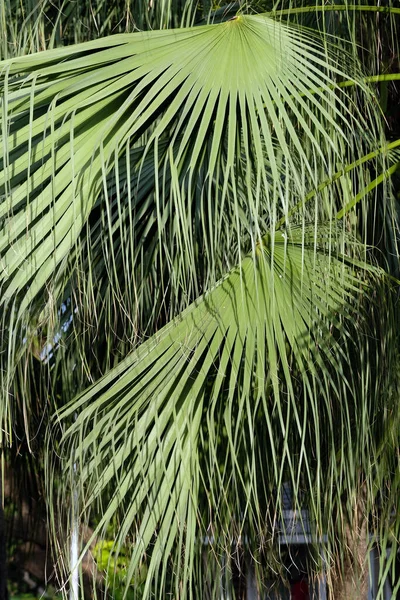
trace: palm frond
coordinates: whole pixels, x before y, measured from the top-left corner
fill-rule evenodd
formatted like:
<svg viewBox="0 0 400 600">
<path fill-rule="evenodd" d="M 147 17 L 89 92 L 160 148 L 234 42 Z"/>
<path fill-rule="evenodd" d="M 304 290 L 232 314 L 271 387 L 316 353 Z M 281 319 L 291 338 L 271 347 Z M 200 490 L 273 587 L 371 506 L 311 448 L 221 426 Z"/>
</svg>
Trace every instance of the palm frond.
<svg viewBox="0 0 400 600">
<path fill-rule="evenodd" d="M 63 435 L 63 453 L 68 463 L 68 479 L 72 484 L 78 471 L 81 517 L 109 497 L 93 536 L 103 533 L 110 522 L 120 518 L 115 553 L 126 543 L 128 534 L 135 531 L 127 580 L 128 584 L 144 560 L 148 570 L 144 597 L 179 589 L 179 597 L 190 597 L 192 570 L 187 568 L 206 551 L 228 552 L 245 536 L 254 543 L 268 530 L 270 539 L 277 539 L 282 508 L 279 497 L 270 500 L 286 479 L 291 482 L 296 504 L 302 496 L 309 499 L 315 539 L 332 524 L 333 498 L 326 502 L 334 486 L 340 486 L 342 495 L 355 489 L 356 481 L 342 481 L 341 463 L 359 456 L 350 439 L 337 437 L 337 419 L 350 431 L 358 410 L 357 383 L 343 368 L 341 357 L 355 332 L 349 325 L 358 311 L 358 336 L 367 325 L 359 304 L 360 296 L 371 297 L 373 281 L 380 278 L 379 272 L 350 257 L 333 256 L 326 250 L 333 245 L 328 231 L 316 237 L 299 229 L 290 240 L 284 231 L 269 238 L 216 286 L 146 342 L 58 415 L 67 424 L 71 415 L 78 415 Z M 341 456 L 337 464 L 326 465 L 324 454 L 329 447 L 329 456 Z M 213 543 L 208 551 L 202 544 L 212 531 Z M 172 576 L 165 557 L 170 555 L 175 570 Z M 323 422 L 324 439 L 319 438 Z"/>
<path fill-rule="evenodd" d="M 145 596 L 207 597 L 205 573 L 211 578 L 232 553 L 252 551 L 259 563 L 273 564 L 283 522 L 282 484 L 289 481 L 296 511 L 308 507 L 315 544 L 323 542 L 328 562 L 335 555 L 359 494 L 367 490 L 370 531 L 388 541 L 382 523 L 392 525 L 389 507 L 382 522 L 374 516 L 379 501 L 376 487 L 390 480 L 386 508 L 395 502 L 399 479 L 392 476 L 396 441 L 385 411 L 395 409 L 389 382 L 393 365 L 394 321 L 391 290 L 381 269 L 370 266 L 372 253 L 368 240 L 381 247 L 389 240 L 393 263 L 397 256 L 395 209 L 389 179 L 398 169 L 398 142 L 385 143 L 379 105 L 368 84 L 387 83 L 373 69 L 365 75 L 359 68 L 352 26 L 356 13 L 328 8 L 332 16 L 300 27 L 280 19 L 301 20 L 304 10 L 246 17 L 243 10 L 222 24 L 120 35 L 0 62 L 1 125 L 0 176 L 0 280 L 3 335 L 1 419 L 3 442 L 11 442 L 18 402 L 29 433 L 36 363 L 43 365 L 37 402 L 61 404 L 79 392 L 78 398 L 60 411 L 54 433 L 63 432 L 61 451 L 67 470 L 59 493 L 85 521 L 98 508 L 93 537 L 106 535 L 108 526 L 117 530 L 113 554 L 130 549 L 126 585 L 144 576 Z M 146 26 L 193 23 L 196 3 L 162 1 L 144 19 Z M 367 231 L 385 224 L 382 240 Z M 225 6 L 206 19 L 226 19 Z M 52 482 L 54 463 L 50 457 L 48 482 Z M 115 12 L 102 31 L 110 31 Z M 204 570 L 204 555 L 214 557 Z M 198 4 L 204 17 L 210 6 Z"/>
<path fill-rule="evenodd" d="M 145 132 L 155 145 L 168 134 L 169 152 L 163 164 L 154 166 L 160 172 L 168 162 L 178 178 L 184 174 L 190 188 L 200 162 L 209 186 L 218 168 L 223 172 L 223 186 L 217 211 L 224 206 L 228 183 L 236 192 L 238 173 L 248 182 L 251 172 L 241 164 L 252 146 L 256 157 L 253 169 L 258 181 L 266 183 L 265 156 L 269 163 L 274 185 L 273 193 L 286 212 L 286 189 L 292 182 L 298 194 L 305 190 L 305 181 L 316 182 L 313 152 L 329 172 L 329 156 L 339 155 L 347 124 L 352 127 L 356 124 L 331 86 L 339 72 L 315 41 L 263 17 L 240 17 L 225 24 L 175 32 L 158 32 L 106 39 L 69 49 L 62 49 L 3 63 L 3 130 L 8 132 L 3 150 L 1 187 L 7 197 L 0 214 L 6 219 L 7 235 L 3 236 L 3 296 L 5 300 L 30 287 L 21 304 L 21 312 L 48 280 L 56 265 L 60 263 L 73 246 L 103 186 L 102 182 L 114 160 L 129 145 L 137 143 Z M 260 237 L 256 199 L 250 202 L 256 237 Z M 280 184 L 278 162 L 284 160 L 287 173 L 284 184 Z M 221 165 L 221 136 L 226 137 L 227 152 Z M 181 196 L 179 187 L 172 199 L 180 211 Z M 236 158 L 234 149 L 238 142 L 242 144 L 244 156 Z M 207 250 L 213 256 L 218 241 L 210 239 Z M 300 129 L 293 128 L 289 114 L 297 117 Z M 191 254 L 190 239 L 181 242 Z M 218 64 L 210 51 L 211 46 L 219 57 Z M 269 219 L 273 226 L 275 216 L 271 207 Z M 317 85 L 318 95 L 307 92 Z M 247 182 L 248 201 L 253 191 Z M 203 153 L 210 138 L 206 159 Z M 235 219 L 239 219 L 237 205 Z"/>
</svg>

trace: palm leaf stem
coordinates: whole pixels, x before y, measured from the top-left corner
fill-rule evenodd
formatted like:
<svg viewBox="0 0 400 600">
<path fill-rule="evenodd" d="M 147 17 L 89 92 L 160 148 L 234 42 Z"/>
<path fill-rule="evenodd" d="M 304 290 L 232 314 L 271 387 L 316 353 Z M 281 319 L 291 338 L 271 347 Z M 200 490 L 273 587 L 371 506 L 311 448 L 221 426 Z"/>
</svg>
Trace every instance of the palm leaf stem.
<svg viewBox="0 0 400 600">
<path fill-rule="evenodd" d="M 283 216 L 276 224 L 276 230 L 284 225 L 288 217 L 292 216 L 302 208 L 320 192 L 342 177 L 344 175 L 352 171 L 359 166 L 384 154 L 400 146 L 400 139 L 389 143 L 375 151 L 369 153 L 358 159 L 349 165 L 334 174 L 333 177 L 327 179 L 323 182 L 314 190 L 310 192 L 300 201 L 289 210 L 287 215 Z M 356 197 L 357 201 L 348 204 L 349 209 L 357 203 L 367 193 L 376 187 L 383 181 L 396 172 L 399 167 L 400 163 L 396 162 L 397 163 L 385 171 L 386 175 L 382 174 L 368 185 L 373 186 L 360 197 L 359 193 Z M 344 214 L 341 210 L 337 214 L 338 219 L 342 218 Z"/>
<path fill-rule="evenodd" d="M 389 6 L 383 6 L 375 5 L 375 6 L 348 4 L 328 5 L 329 4 L 321 5 L 314 5 L 299 7 L 295 7 L 287 9 L 276 10 L 264 13 L 269 16 L 282 16 L 318 12 L 333 12 L 338 11 L 355 12 L 368 12 L 400 15 L 400 8 L 397 8 Z"/>
</svg>

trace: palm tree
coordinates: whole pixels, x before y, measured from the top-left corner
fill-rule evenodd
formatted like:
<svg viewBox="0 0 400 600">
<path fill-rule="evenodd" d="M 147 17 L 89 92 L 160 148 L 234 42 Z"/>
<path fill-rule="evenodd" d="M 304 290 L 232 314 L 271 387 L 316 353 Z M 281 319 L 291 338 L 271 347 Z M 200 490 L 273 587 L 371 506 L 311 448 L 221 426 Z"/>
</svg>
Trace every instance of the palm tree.
<svg viewBox="0 0 400 600">
<path fill-rule="evenodd" d="M 325 562 L 333 579 L 350 559 L 354 577 L 351 598 L 364 586 L 367 537 L 392 547 L 390 562 L 381 561 L 381 582 L 395 561 L 399 517 L 392 514 L 399 493 L 396 312 L 395 299 L 397 248 L 396 206 L 390 179 L 398 168 L 400 140 L 386 140 L 374 84 L 399 79 L 398 74 L 364 74 L 353 28 L 359 18 L 383 13 L 396 24 L 400 9 L 355 5 L 302 6 L 256 14 L 255 6 L 216 11 L 213 22 L 185 28 L 199 17 L 200 5 L 164 2 L 160 13 L 179 28 L 119 34 L 0 62 L 2 99 L 0 283 L 3 326 L 1 429 L 2 446 L 13 444 L 13 423 L 19 405 L 29 440 L 31 416 L 43 402 L 56 414 L 49 429 L 47 459 L 49 517 L 53 527 L 73 531 L 77 518 L 93 528 L 81 549 L 83 553 L 101 538 L 113 539 L 108 581 L 119 554 L 126 556 L 124 582 L 138 597 L 215 598 L 222 587 L 233 588 L 231 572 L 253 568 L 260 590 L 272 573 L 283 570 L 281 537 L 285 511 L 281 490 L 289 484 L 294 511 L 308 510 L 315 553 L 314 570 L 317 575 Z M 68 580 L 71 565 L 61 559 L 60 575 Z M 57 550 L 66 557 L 68 545 L 58 539 Z"/>
</svg>

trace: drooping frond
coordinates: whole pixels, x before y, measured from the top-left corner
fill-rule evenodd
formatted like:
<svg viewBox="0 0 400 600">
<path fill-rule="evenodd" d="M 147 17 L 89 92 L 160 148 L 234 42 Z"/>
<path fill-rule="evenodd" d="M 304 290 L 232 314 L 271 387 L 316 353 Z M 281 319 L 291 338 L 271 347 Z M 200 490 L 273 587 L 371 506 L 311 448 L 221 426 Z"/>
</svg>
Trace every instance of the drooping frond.
<svg viewBox="0 0 400 600">
<path fill-rule="evenodd" d="M 359 340 L 374 331 L 367 309 L 359 300 L 373 299 L 373 290 L 382 276 L 374 268 L 364 268 L 356 260 L 328 253 L 334 242 L 327 230 L 316 235 L 298 230 L 290 240 L 284 231 L 264 239 L 262 244 L 210 292 L 204 295 L 60 413 L 61 421 L 67 425 L 71 415 L 78 415 L 64 434 L 62 453 L 68 467 L 68 479 L 73 490 L 78 476 L 79 509 L 83 517 L 96 507 L 102 507 L 102 516 L 92 536 L 103 534 L 110 522 L 120 522 L 114 549 L 116 554 L 131 536 L 132 551 L 126 581 L 127 585 L 146 564 L 145 597 L 160 597 L 174 590 L 179 597 L 204 597 L 207 580 L 194 582 L 192 564 L 209 552 L 218 557 L 244 545 L 261 556 L 278 540 L 283 511 L 279 490 L 289 480 L 297 504 L 302 496 L 310 511 L 313 540 L 322 543 L 322 532 L 335 537 L 334 518 L 337 496 L 351 496 L 358 488 L 357 473 L 345 480 L 343 470 L 349 459 L 363 465 L 362 426 L 360 415 L 365 414 L 367 428 L 377 393 L 369 377 L 360 382 L 350 366 L 347 370 L 342 358 L 357 350 Z M 386 362 L 384 351 L 373 371 Z M 357 422 L 359 435 L 351 434 Z"/>
</svg>

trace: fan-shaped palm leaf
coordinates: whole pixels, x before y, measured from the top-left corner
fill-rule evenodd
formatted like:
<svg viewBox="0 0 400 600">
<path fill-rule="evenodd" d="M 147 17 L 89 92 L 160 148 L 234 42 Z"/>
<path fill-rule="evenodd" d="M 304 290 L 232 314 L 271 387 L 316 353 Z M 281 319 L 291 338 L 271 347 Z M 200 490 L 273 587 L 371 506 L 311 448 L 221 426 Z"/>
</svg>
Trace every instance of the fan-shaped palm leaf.
<svg viewBox="0 0 400 600">
<path fill-rule="evenodd" d="M 204 552 L 201 541 L 212 529 L 216 552 L 228 551 L 236 531 L 237 540 L 245 533 L 253 543 L 270 522 L 272 538 L 277 532 L 274 516 L 281 509 L 278 497 L 269 510 L 267 496 L 280 488 L 283 478 L 290 479 L 297 499 L 299 484 L 309 498 L 315 536 L 331 521 L 326 509 L 333 510 L 333 499 L 327 500 L 335 485 L 345 493 L 354 482 L 342 482 L 340 463 L 355 453 L 351 444 L 336 435 L 335 418 L 341 418 L 344 428 L 351 430 L 353 410 L 358 411 L 356 385 L 350 373 L 344 372 L 341 359 L 354 312 L 358 310 L 360 295 L 370 294 L 372 282 L 380 272 L 360 269 L 354 259 L 335 258 L 326 251 L 333 244 L 328 234 L 305 236 L 300 229 L 289 242 L 285 233 L 278 232 L 273 240 L 265 238 L 262 245 L 209 293 L 189 307 L 181 316 L 160 331 L 61 413 L 62 420 L 73 414 L 79 415 L 65 434 L 66 444 L 75 446 L 69 469 L 72 482 L 78 469 L 82 493 L 82 506 L 88 507 L 109 495 L 110 499 L 94 535 L 100 534 L 117 513 L 123 516 L 115 545 L 117 552 L 131 531 L 136 531 L 127 582 L 147 559 L 147 594 L 159 585 L 158 595 L 165 593 L 169 554 L 175 566 L 174 585 L 183 599 L 188 592 L 187 584 L 193 571 L 187 567 Z M 329 446 L 331 457 L 342 453 L 342 459 L 328 471 L 323 454 Z M 256 440 L 257 420 L 266 423 L 264 440 Z M 261 487 L 258 450 L 262 449 L 263 479 L 266 487 Z M 324 420 L 324 440 L 317 438 Z M 326 503 L 324 518 L 321 522 L 322 503 Z M 348 411 L 339 408 L 340 403 L 348 403 Z M 349 312 L 349 322 L 340 315 Z"/>
<path fill-rule="evenodd" d="M 239 17 L 227 23 L 188 30 L 115 37 L 45 54 L 23 58 L 3 64 L 3 131 L 9 134 L 3 139 L 2 177 L 0 183 L 7 196 L 0 209 L 5 225 L 2 245 L 3 301 L 23 291 L 21 312 L 48 280 L 55 267 L 72 248 L 102 188 L 102 175 L 108 172 L 116 154 L 121 154 L 126 146 L 140 140 L 146 131 L 155 145 L 167 135 L 169 140 L 168 162 L 178 177 L 182 172 L 190 183 L 201 161 L 204 169 L 204 185 L 210 185 L 217 169 L 221 169 L 224 176 L 217 211 L 223 209 L 228 182 L 236 189 L 238 172 L 248 181 L 251 171 L 266 190 L 265 154 L 269 162 L 274 184 L 274 200 L 281 200 L 283 212 L 287 210 L 286 189 L 293 180 L 299 192 L 304 190 L 304 179 L 311 183 L 316 180 L 314 155 L 329 170 L 330 150 L 340 152 L 348 113 L 332 88 L 331 76 L 339 73 L 315 41 L 263 17 Z M 258 222 L 257 199 L 252 199 L 252 188 L 247 185 L 251 216 Z M 286 178 L 283 186 L 278 167 L 283 155 L 286 165 Z M 270 200 L 270 221 L 274 222 L 277 203 Z M 178 189 L 172 196 L 178 210 L 182 210 Z M 226 138 L 227 155 L 221 156 L 221 136 Z M 241 141 L 243 156 L 235 152 L 236 144 Z M 250 172 L 249 153 L 256 157 Z M 292 115 L 297 117 L 299 128 L 292 126 Z M 204 162 L 204 151 L 209 137 L 208 156 Z M 183 244 L 191 253 L 190 240 L 185 239 Z M 214 240 L 209 240 L 209 251 L 213 253 Z M 162 169 L 155 154 L 156 170 Z M 310 94 L 309 90 L 318 87 L 318 94 Z"/>
</svg>

